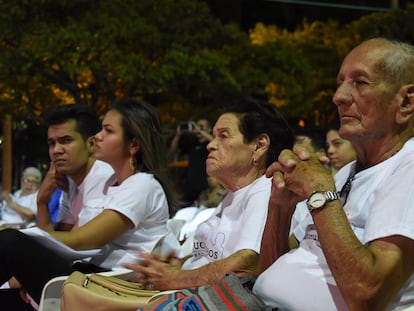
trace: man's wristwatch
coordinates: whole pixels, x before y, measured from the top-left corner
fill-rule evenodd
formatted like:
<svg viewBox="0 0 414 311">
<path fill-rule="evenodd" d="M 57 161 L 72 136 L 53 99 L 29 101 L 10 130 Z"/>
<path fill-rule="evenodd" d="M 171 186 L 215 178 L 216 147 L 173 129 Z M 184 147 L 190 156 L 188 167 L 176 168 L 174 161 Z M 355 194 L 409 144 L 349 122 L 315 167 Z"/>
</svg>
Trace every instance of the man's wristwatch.
<svg viewBox="0 0 414 311">
<path fill-rule="evenodd" d="M 340 196 L 338 192 L 334 191 L 325 191 L 323 192 L 313 192 L 309 197 L 306 202 L 309 212 L 312 212 L 313 210 L 321 208 L 325 206 L 327 202 L 328 202 L 340 199 Z"/>
</svg>

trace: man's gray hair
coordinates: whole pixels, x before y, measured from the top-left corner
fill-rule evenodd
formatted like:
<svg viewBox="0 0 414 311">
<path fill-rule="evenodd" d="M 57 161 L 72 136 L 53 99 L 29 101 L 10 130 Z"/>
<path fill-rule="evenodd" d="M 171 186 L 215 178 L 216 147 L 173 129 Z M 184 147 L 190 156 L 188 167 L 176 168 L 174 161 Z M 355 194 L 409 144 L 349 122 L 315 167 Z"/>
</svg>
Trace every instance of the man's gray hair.
<svg viewBox="0 0 414 311">
<path fill-rule="evenodd" d="M 414 83 L 414 46 L 400 41 L 392 40 L 386 40 L 393 46 L 385 55 L 383 60 L 380 64 L 380 68 L 379 69 L 383 72 L 385 80 L 394 85 L 398 87 L 402 85 Z"/>
</svg>

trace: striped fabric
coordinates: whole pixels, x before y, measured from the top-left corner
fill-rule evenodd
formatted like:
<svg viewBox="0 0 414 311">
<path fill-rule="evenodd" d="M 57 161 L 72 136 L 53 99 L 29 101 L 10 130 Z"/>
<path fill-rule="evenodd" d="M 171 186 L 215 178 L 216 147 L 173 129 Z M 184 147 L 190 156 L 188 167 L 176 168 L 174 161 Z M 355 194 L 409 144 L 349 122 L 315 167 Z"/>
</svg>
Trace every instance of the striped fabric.
<svg viewBox="0 0 414 311">
<path fill-rule="evenodd" d="M 176 310 L 189 311 L 226 311 L 224 310 L 255 311 L 266 310 L 264 304 L 250 291 L 255 278 L 249 277 L 238 278 L 235 274 L 229 274 L 222 279 L 219 283 L 213 286 L 204 286 L 195 288 L 191 288 L 170 293 L 162 293 L 153 298 L 150 303 L 146 306 L 139 308 L 138 311 L 172 311 Z"/>
</svg>

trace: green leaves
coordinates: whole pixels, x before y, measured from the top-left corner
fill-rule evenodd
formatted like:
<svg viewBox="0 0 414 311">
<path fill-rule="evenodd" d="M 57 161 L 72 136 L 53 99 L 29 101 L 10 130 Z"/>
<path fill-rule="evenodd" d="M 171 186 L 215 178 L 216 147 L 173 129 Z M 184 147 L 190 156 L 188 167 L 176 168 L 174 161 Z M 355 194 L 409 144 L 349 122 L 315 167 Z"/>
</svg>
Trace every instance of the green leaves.
<svg viewBox="0 0 414 311">
<path fill-rule="evenodd" d="M 335 88 L 335 75 L 344 54 L 361 39 L 374 35 L 385 35 L 413 41 L 413 10 L 374 14 L 363 18 L 341 29 L 335 21 L 309 23 L 305 21 L 293 32 L 262 25 L 260 45 L 251 42 L 247 33 L 243 32 L 234 24 L 222 25 L 218 19 L 211 15 L 206 3 L 193 0 L 30 0 L 9 0 L 0 2 L 0 90 L 4 95 L 1 99 L 9 104 L 0 107 L 15 114 L 22 112 L 32 114 L 34 119 L 40 114 L 43 108 L 61 101 L 82 103 L 94 106 L 98 111 L 105 111 L 114 98 L 121 96 L 138 96 L 152 99 L 155 104 L 173 101 L 178 98 L 183 102 L 191 103 L 195 110 L 206 104 L 249 95 L 258 95 L 269 98 L 283 108 L 289 116 L 312 114 L 315 107 L 330 116 L 335 110 L 330 98 Z M 25 108 L 14 109 L 14 103 Z"/>
</svg>

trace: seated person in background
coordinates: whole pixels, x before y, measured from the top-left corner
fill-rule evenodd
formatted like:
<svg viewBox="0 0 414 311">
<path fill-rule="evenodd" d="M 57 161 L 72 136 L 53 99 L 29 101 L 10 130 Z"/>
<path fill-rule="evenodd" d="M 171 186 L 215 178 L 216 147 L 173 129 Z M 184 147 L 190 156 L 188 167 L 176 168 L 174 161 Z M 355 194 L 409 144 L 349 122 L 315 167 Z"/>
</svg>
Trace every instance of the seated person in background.
<svg viewBox="0 0 414 311">
<path fill-rule="evenodd" d="M 217 207 L 227 193 L 227 190 L 218 182 L 216 178 L 212 177 L 207 177 L 209 188 L 201 192 L 198 198 L 197 205 L 201 207 L 202 208 L 206 208 Z"/>
<path fill-rule="evenodd" d="M 81 208 L 76 222 L 69 231 L 58 231 L 48 222 L 44 220 L 37 224 L 54 237 L 75 250 L 83 250 L 101 248 L 101 252 L 90 259 L 91 263 L 106 269 L 116 267 L 127 261 L 136 260 L 136 250 L 151 251 L 157 241 L 168 232 L 167 225 L 170 203 L 172 207 L 175 200 L 166 176 L 167 164 L 165 145 L 161 131 L 161 123 L 154 107 L 146 103 L 130 99 L 125 99 L 115 103 L 105 116 L 100 132 L 86 140 L 72 129 L 69 136 L 59 126 L 60 131 L 55 132 L 56 128 L 49 128 L 48 135 L 49 150 L 53 163 L 49 171 L 52 176 L 67 167 L 67 157 L 63 155 L 62 149 L 94 152 L 96 158 L 109 163 L 116 173 L 107 180 L 100 198 L 90 202 Z M 7 281 L 12 275 L 38 304 L 42 289 L 46 282 L 56 276 L 69 274 L 74 270 L 71 260 L 40 244 L 29 236 L 18 231 L 6 229 L 0 232 L 0 281 Z M 1 305 L 10 311 L 22 306 L 18 296 L 7 294 L 8 290 L 0 290 Z M 43 212 L 47 213 L 47 200 L 39 195 L 39 201 L 43 201 Z M 73 121 L 65 125 L 73 128 L 77 124 Z M 44 191 L 47 198 L 46 192 L 52 194 L 53 190 Z M 61 155 L 56 158 L 55 153 Z"/>
<path fill-rule="evenodd" d="M 185 180 L 183 183 L 183 202 L 182 206 L 194 206 L 200 194 L 203 190 L 208 189 L 206 166 L 206 161 L 208 153 L 207 146 L 212 139 L 210 121 L 205 118 L 200 118 L 195 121 L 184 122 L 191 127 L 184 129 L 181 128 L 181 123 L 177 126 L 176 133 L 171 143 L 169 152 L 171 155 L 179 153 L 186 156 L 188 159 L 188 165 L 186 169 Z"/>
<path fill-rule="evenodd" d="M 294 130 L 295 132 L 295 144 L 303 144 L 307 146 L 314 152 L 320 152 L 325 154 L 325 142 L 323 136 L 318 128 L 304 127 L 298 127 Z"/>
<path fill-rule="evenodd" d="M 153 254 L 141 254 L 143 258 L 139 263 L 124 265 L 138 273 L 137 281 L 150 283 L 157 289 L 164 290 L 185 288 L 213 284 L 229 273 L 234 272 L 241 276 L 248 275 L 257 275 L 258 270 L 260 242 L 266 218 L 271 185 L 271 181 L 264 176 L 266 168 L 282 149 L 293 145 L 294 139 L 293 133 L 288 124 L 277 109 L 272 105 L 251 99 L 236 102 L 233 106 L 225 107 L 224 113 L 218 118 L 213 130 L 214 139 L 207 146 L 209 153 L 206 163 L 208 175 L 215 178 L 228 192 L 211 217 L 198 226 L 193 236 L 192 258 L 161 258 Z"/>
<path fill-rule="evenodd" d="M 338 111 L 341 123 L 339 132 L 341 137 L 350 141 L 356 150 L 356 160 L 343 167 L 334 177 L 320 162 L 318 157 L 299 145 L 291 151 L 285 150 L 278 156 L 278 161 L 271 165 L 266 174 L 273 177 L 271 197 L 269 203 L 268 218 L 263 236 L 260 259 L 262 272 L 255 283 L 253 290 L 269 307 L 287 310 L 398 310 L 414 304 L 414 141 L 412 128 L 414 124 L 414 46 L 381 38 L 376 38 L 364 42 L 355 48 L 345 57 L 337 77 L 337 89 L 333 99 Z M 302 208 L 305 198 L 309 216 L 293 231 L 300 242 L 299 248 L 290 251 L 288 247 L 291 219 L 295 209 Z"/>
<path fill-rule="evenodd" d="M 2 198 L 5 204 L 2 210 L 0 224 L 4 225 L 11 224 L 27 223 L 35 220 L 37 212 L 37 205 L 36 203 L 38 190 L 42 179 L 41 171 L 34 167 L 27 167 L 23 172 L 21 178 L 21 188 L 11 195 L 8 191 L 2 191 Z"/>
<path fill-rule="evenodd" d="M 326 135 L 326 141 L 327 155 L 329 159 L 329 163 L 332 171 L 334 175 L 340 168 L 341 168 L 348 163 L 356 159 L 356 155 L 355 150 L 350 141 L 341 138 L 339 134 L 339 124 L 333 124 L 327 128 Z"/>
</svg>

